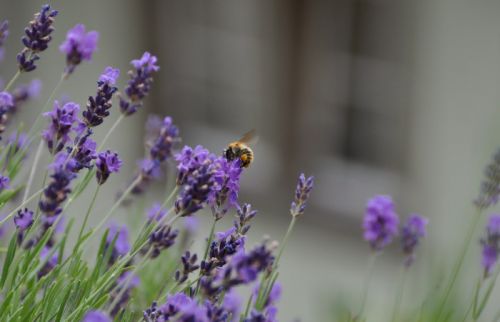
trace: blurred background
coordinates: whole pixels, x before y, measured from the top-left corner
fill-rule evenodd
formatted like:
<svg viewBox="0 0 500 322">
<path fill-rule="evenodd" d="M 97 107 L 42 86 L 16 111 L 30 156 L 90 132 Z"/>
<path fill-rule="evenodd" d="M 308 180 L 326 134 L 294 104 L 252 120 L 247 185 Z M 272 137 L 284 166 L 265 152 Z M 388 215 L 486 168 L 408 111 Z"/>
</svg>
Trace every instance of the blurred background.
<svg viewBox="0 0 500 322">
<path fill-rule="evenodd" d="M 91 63 L 83 63 L 64 85 L 60 93 L 84 105 L 87 97 L 95 93 L 95 81 L 105 66 L 110 65 L 123 70 L 119 85 L 124 86 L 129 62 L 147 50 L 158 56 L 161 67 L 144 110 L 123 122 L 107 144 L 124 156 L 126 173 L 132 173 L 143 151 L 144 122 L 148 113 L 172 116 L 179 127 L 185 144 L 201 144 L 215 152 L 222 151 L 226 144 L 254 127 L 259 132 L 259 142 L 254 146 L 255 162 L 244 174 L 240 200 L 250 202 L 260 212 L 251 231 L 255 243 L 267 234 L 281 240 L 290 219 L 288 211 L 298 175 L 301 171 L 316 177 L 316 185 L 306 214 L 301 217 L 283 258 L 280 279 L 285 286 L 280 308 L 280 321 L 335 321 L 338 306 L 343 303 L 355 311 L 360 297 L 370 249 L 362 239 L 361 224 L 367 199 L 376 194 L 392 194 L 401 218 L 415 211 L 430 218 L 430 233 L 419 254 L 403 303 L 406 310 L 417 314 L 425 294 L 433 290 L 436 272 L 447 274 L 473 214 L 472 199 L 476 197 L 483 168 L 500 142 L 500 2 L 488 0 L 425 0 L 417 1 L 383 0 L 193 0 L 105 1 L 90 0 L 77 2 L 49 1 L 60 13 L 55 24 L 54 41 L 42 57 L 35 72 L 22 76 L 21 82 L 35 76 L 43 80 L 42 96 L 32 110 L 24 109 L 24 121 L 34 117 L 31 112 L 46 100 L 64 68 L 64 57 L 56 50 L 70 27 L 79 22 L 100 33 L 99 49 Z M 394 301 L 402 257 L 397 244 L 393 246 L 377 261 L 368 301 L 369 321 L 387 321 Z M 0 0 L 0 19 L 9 19 L 11 28 L 6 57 L 0 68 L 4 80 L 15 72 L 15 54 L 22 46 L 19 40 L 24 27 L 42 2 Z M 457 292 L 458 301 L 469 302 L 470 287 L 479 273 L 479 247 L 475 244 L 467 262 L 472 278 L 466 279 Z M 114 177 L 107 189 L 110 197 L 100 201 L 101 210 L 109 207 L 115 194 L 131 180 L 123 175 Z M 146 203 L 163 194 L 161 183 Z M 103 136 L 108 128 L 97 129 L 97 136 Z M 496 313 L 495 307 L 488 307 L 489 317 Z M 118 117 L 116 110 L 110 118 Z"/>
</svg>

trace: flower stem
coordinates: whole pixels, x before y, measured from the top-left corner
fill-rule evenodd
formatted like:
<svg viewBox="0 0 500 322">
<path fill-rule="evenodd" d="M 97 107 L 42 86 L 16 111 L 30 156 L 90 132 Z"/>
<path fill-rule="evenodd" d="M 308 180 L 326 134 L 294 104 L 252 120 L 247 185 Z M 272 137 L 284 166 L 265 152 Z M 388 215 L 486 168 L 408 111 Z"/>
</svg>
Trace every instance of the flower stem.
<svg viewBox="0 0 500 322">
<path fill-rule="evenodd" d="M 15 82 L 19 77 L 21 73 L 20 70 L 17 70 L 17 71 L 6 86 L 5 85 L 4 91 L 9 91 L 9 90 Z"/>
<path fill-rule="evenodd" d="M 273 265 L 273 272 L 278 266 L 278 264 L 283 253 L 289 238 L 292 232 L 297 219 L 297 216 L 293 216 L 292 214 L 292 220 L 291 220 L 285 235 L 281 244 L 281 246 L 279 252 Z"/>
<path fill-rule="evenodd" d="M 101 186 L 99 185 L 97 185 L 93 196 L 89 205 L 81 227 L 79 232 L 77 240 L 77 244 L 75 247 L 75 253 L 78 249 L 78 245 L 79 247 L 81 236 L 82 238 L 83 233 L 88 221 L 89 216 L 94 205 Z"/>
<path fill-rule="evenodd" d="M 371 280 L 373 273 L 374 266 L 377 256 L 378 258 L 379 253 L 373 251 L 369 258 L 367 266 L 367 271 L 365 277 L 365 279 L 363 285 L 363 289 L 360 308 L 358 312 L 356 320 L 362 317 L 366 303 L 368 295 Z"/>
<path fill-rule="evenodd" d="M 400 307 L 404 293 L 405 283 L 406 285 L 407 268 L 404 264 L 401 269 L 399 287 L 398 286 L 398 291 L 396 296 L 394 308 L 392 316 L 392 321 L 394 322 L 398 321 L 397 317 L 399 313 Z"/>
<path fill-rule="evenodd" d="M 111 134 L 121 122 L 124 119 L 125 115 L 123 114 L 121 114 L 106 134 L 98 148 L 97 151 L 101 151 L 101 149 L 102 149 L 109 138 Z"/>
<path fill-rule="evenodd" d="M 22 201 L 25 202 L 28 197 L 29 192 L 33 182 L 34 177 L 40 157 L 42 153 L 43 145 L 43 140 L 41 140 L 37 149 L 32 167 L 31 168 L 30 174 L 28 180 L 24 193 Z"/>
<path fill-rule="evenodd" d="M 63 74 L 56 85 L 46 102 L 41 109 L 37 115 L 37 116 L 29 132 L 28 133 L 28 137 L 31 138 L 34 133 L 32 132 L 36 130 L 37 125 L 40 120 L 40 119 L 43 114 L 47 109 L 47 108 L 52 101 L 54 97 L 59 90 L 62 84 L 65 79 L 65 74 Z"/>
<path fill-rule="evenodd" d="M 467 233 L 465 241 L 460 254 L 458 260 L 455 265 L 452 274 L 452 276 L 445 290 L 443 298 L 438 306 L 437 315 L 436 321 L 440 321 L 440 319 L 443 313 L 445 305 L 450 295 L 457 278 L 462 266 L 468 249 L 475 232 L 477 226 L 482 216 L 482 209 L 478 207 L 478 212 L 475 216 L 471 225 Z"/>
</svg>

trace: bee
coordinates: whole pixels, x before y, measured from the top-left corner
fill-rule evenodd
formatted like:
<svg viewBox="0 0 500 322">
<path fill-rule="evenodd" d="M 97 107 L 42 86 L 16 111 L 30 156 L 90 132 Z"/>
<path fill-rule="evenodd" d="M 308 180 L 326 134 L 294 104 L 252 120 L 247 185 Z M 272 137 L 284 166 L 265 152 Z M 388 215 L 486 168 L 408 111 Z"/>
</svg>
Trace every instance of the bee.
<svg viewBox="0 0 500 322">
<path fill-rule="evenodd" d="M 246 168 L 250 166 L 254 159 L 254 154 L 252 150 L 249 146 L 250 142 L 254 142 L 257 140 L 256 131 L 252 130 L 243 135 L 239 140 L 229 143 L 227 148 L 224 150 L 223 154 L 226 159 L 230 161 L 237 159 L 239 159 L 242 167 Z"/>
</svg>

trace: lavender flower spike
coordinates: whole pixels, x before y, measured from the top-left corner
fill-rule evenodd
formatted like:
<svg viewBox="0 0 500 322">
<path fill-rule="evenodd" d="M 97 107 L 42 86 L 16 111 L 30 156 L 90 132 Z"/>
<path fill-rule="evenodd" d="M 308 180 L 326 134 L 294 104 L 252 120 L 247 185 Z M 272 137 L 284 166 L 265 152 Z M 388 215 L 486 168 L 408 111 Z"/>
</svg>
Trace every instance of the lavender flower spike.
<svg viewBox="0 0 500 322">
<path fill-rule="evenodd" d="M 0 133 L 3 133 L 5 131 L 7 124 L 9 120 L 9 115 L 14 107 L 14 102 L 13 98 L 11 94 L 5 91 L 1 92 L 0 93 Z"/>
<path fill-rule="evenodd" d="M 101 75 L 97 83 L 98 84 L 97 93 L 95 97 L 90 96 L 87 103 L 87 109 L 82 113 L 83 115 L 84 121 L 87 127 L 94 127 L 100 125 L 105 117 L 109 116 L 109 110 L 112 106 L 112 99 L 113 95 L 118 89 L 114 86 L 119 75 L 119 70 L 108 66 Z"/>
<path fill-rule="evenodd" d="M 131 63 L 133 65 L 134 69 L 128 72 L 130 79 L 126 88 L 125 89 L 126 98 L 120 96 L 120 107 L 123 114 L 127 116 L 135 113 L 143 105 L 143 100 L 149 93 L 153 80 L 153 73 L 159 71 L 159 66 L 156 65 L 157 61 L 156 56 L 152 56 L 149 52 L 145 52 L 141 58 L 136 60 L 132 60 Z"/>
<path fill-rule="evenodd" d="M 479 196 L 475 201 L 476 206 L 483 209 L 493 206 L 498 203 L 498 201 L 500 198 L 500 148 L 494 155 L 491 163 L 486 166 L 485 173 L 485 179 L 481 184 Z"/>
<path fill-rule="evenodd" d="M 77 114 L 79 110 L 79 105 L 72 102 L 68 102 L 61 107 L 58 101 L 54 101 L 54 110 L 43 114 L 45 116 L 50 118 L 50 122 L 49 126 L 42 134 L 42 136 L 47 143 L 49 151 L 54 154 L 62 150 L 67 142 L 70 140 L 70 134 L 72 130 L 77 130 L 79 126 L 79 121 L 77 117 Z"/>
<path fill-rule="evenodd" d="M 106 312 L 100 311 L 91 311 L 87 312 L 82 321 L 83 322 L 112 322 L 112 320 Z"/>
<path fill-rule="evenodd" d="M 5 51 L 3 47 L 6 40 L 9 34 L 9 25 L 7 20 L 3 20 L 5 21 L 0 22 L 0 61 L 3 61 L 5 55 Z"/>
<path fill-rule="evenodd" d="M 66 55 L 66 60 L 67 64 L 66 73 L 71 74 L 78 64 L 79 65 L 83 60 L 90 61 L 94 52 L 96 51 L 99 35 L 97 31 L 92 31 L 86 32 L 84 24 L 77 24 L 67 32 L 65 41 L 60 45 L 59 50 Z"/>
<path fill-rule="evenodd" d="M 500 214 L 494 214 L 490 216 L 486 229 L 486 237 L 481 240 L 481 243 L 483 247 L 482 254 L 482 265 L 484 269 L 484 276 L 487 277 L 494 269 L 498 260 L 498 255 L 500 251 Z"/>
<path fill-rule="evenodd" d="M 113 172 L 117 172 L 121 169 L 122 162 L 117 153 L 107 150 L 107 151 L 99 153 L 97 159 L 95 163 L 97 169 L 96 176 L 97 181 L 100 186 L 105 183 L 109 176 Z"/>
<path fill-rule="evenodd" d="M 299 176 L 299 180 L 296 188 L 295 197 L 294 201 L 292 202 L 290 211 L 293 217 L 303 215 L 306 207 L 309 196 L 314 184 L 314 178 L 311 176 L 306 179 L 305 175 L 303 173 Z"/>
<path fill-rule="evenodd" d="M 48 45 L 52 38 L 51 34 L 54 30 L 53 26 L 54 18 L 59 13 L 55 10 L 51 10 L 50 5 L 47 4 L 42 6 L 41 11 L 35 14 L 33 19 L 30 23 L 29 27 L 25 28 L 25 36 L 23 36 L 22 41 L 25 47 L 17 56 L 18 65 L 21 72 L 30 72 L 36 68 L 35 61 L 39 59 L 38 53 L 42 52 L 48 48 Z"/>
<path fill-rule="evenodd" d="M 369 242 L 373 250 L 379 251 L 392 242 L 393 238 L 398 234 L 399 220 L 398 216 L 395 211 L 395 206 L 390 196 L 384 196 L 380 195 L 372 198 L 368 202 L 363 224 L 364 232 L 364 239 Z"/>
<path fill-rule="evenodd" d="M 415 252 L 421 238 L 423 238 L 426 234 L 426 227 L 428 223 L 428 219 L 417 214 L 412 214 L 408 219 L 402 229 L 401 236 L 401 241 L 404 254 L 406 255 L 405 264 L 408 268 L 412 264 L 415 258 Z"/>
</svg>

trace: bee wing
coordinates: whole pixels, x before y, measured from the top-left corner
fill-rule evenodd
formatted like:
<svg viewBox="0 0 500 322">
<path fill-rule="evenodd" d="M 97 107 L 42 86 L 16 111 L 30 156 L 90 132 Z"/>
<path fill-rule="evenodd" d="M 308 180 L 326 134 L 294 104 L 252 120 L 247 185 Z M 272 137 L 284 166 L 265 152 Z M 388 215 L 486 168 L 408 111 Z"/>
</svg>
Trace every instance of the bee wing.
<svg viewBox="0 0 500 322">
<path fill-rule="evenodd" d="M 245 143 L 248 144 L 256 144 L 258 140 L 258 136 L 255 129 L 252 129 L 243 135 L 238 141 L 239 142 Z"/>
</svg>

